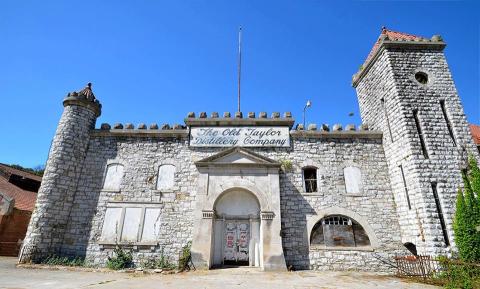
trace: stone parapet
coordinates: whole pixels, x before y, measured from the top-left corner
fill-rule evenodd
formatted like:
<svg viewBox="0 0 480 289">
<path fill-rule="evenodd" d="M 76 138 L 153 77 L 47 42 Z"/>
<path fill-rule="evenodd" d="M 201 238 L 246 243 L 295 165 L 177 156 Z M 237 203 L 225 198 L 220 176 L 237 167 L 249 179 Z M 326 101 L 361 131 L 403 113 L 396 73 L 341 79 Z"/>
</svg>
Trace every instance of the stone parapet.
<svg viewBox="0 0 480 289">
<path fill-rule="evenodd" d="M 102 129 L 96 129 L 91 131 L 91 136 L 96 137 L 126 136 L 131 137 L 144 137 L 175 138 L 188 138 L 189 133 L 187 129 L 150 129 L 148 130 L 140 127 L 136 129 L 108 129 L 110 130 Z"/>
<path fill-rule="evenodd" d="M 212 112 L 210 118 L 207 118 L 207 112 L 200 112 L 199 117 L 195 117 L 195 113 L 190 112 L 184 120 L 186 126 L 287 126 L 292 128 L 295 122 L 290 112 L 285 112 L 283 119 L 278 111 L 271 114 L 271 118 L 267 118 L 267 112 L 261 112 L 257 115 L 253 112 L 249 112 L 245 118 L 242 112 L 236 112 L 232 119 L 230 112 L 224 112 L 222 119 L 217 112 Z"/>
<path fill-rule="evenodd" d="M 291 130 L 290 133 L 291 137 L 295 139 L 298 138 L 342 138 L 346 139 L 351 138 L 380 139 L 382 139 L 383 135 L 384 134 L 380 131 L 326 131 L 310 130 L 306 131 L 302 130 Z"/>
</svg>

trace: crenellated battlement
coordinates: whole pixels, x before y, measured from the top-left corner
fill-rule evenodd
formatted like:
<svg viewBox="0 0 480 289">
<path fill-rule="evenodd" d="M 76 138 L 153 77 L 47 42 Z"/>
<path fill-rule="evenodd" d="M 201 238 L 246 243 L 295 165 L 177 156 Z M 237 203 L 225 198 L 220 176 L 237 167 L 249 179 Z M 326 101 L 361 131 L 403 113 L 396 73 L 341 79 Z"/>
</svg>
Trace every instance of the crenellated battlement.
<svg viewBox="0 0 480 289">
<path fill-rule="evenodd" d="M 64 107 L 71 105 L 77 105 L 85 107 L 90 109 L 94 111 L 96 115 L 96 117 L 100 116 L 102 106 L 99 101 L 95 96 L 92 90 L 92 83 L 87 83 L 87 86 L 78 92 L 74 91 L 75 92 L 68 93 L 63 102 Z"/>
<path fill-rule="evenodd" d="M 145 123 L 141 123 L 136 126 L 131 123 L 116 123 L 112 125 L 103 122 L 98 129 L 93 130 L 92 136 L 123 136 L 146 137 L 176 138 L 181 137 L 189 137 L 189 127 L 196 127 L 202 124 L 205 126 L 224 126 L 228 123 L 232 126 L 263 126 L 267 124 L 260 122 L 250 122 L 254 118 L 249 119 L 231 118 L 219 118 L 214 116 L 218 114 L 213 111 L 212 117 L 206 120 L 214 119 L 214 122 L 187 122 L 191 126 L 178 124 L 169 124 L 165 123 L 160 126 L 156 123 L 151 123 L 148 127 Z M 369 130 L 368 125 L 364 124 L 357 126 L 354 124 L 347 124 L 344 128 L 341 123 L 332 125 L 326 124 L 317 125 L 316 123 L 309 123 L 305 130 L 303 124 L 291 125 L 289 121 L 290 135 L 294 138 L 360 138 L 382 138 L 382 132 Z M 269 118 L 268 126 L 285 126 L 285 119 L 290 119 L 292 115 L 288 112 L 283 115 L 288 117 L 281 118 Z M 278 116 L 280 113 L 272 113 L 272 116 Z M 193 116 L 188 120 L 196 120 Z M 263 111 L 259 116 L 266 115 Z M 189 113 L 189 117 L 195 114 Z M 277 123 L 271 121 L 277 119 Z M 249 113 L 250 116 L 255 113 Z"/>
</svg>

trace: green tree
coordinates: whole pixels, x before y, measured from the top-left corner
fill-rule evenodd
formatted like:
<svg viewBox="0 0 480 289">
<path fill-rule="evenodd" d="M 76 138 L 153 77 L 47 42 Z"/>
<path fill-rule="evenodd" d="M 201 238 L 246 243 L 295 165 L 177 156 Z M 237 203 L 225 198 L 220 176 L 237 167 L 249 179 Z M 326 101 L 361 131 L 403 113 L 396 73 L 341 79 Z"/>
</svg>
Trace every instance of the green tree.
<svg viewBox="0 0 480 289">
<path fill-rule="evenodd" d="M 462 172 L 462 175 L 464 183 L 464 191 L 459 190 L 456 205 L 456 210 L 453 227 L 455 235 L 455 241 L 459 251 L 460 258 L 469 262 L 476 262 L 480 261 L 480 232 L 478 228 L 480 224 L 480 170 L 476 161 L 473 157 L 469 157 L 469 170 Z"/>
<path fill-rule="evenodd" d="M 477 207 L 479 214 L 480 212 L 480 169 L 474 157 L 470 157 L 469 161 L 470 171 L 470 181 L 472 190 L 476 193 L 477 201 Z"/>
</svg>

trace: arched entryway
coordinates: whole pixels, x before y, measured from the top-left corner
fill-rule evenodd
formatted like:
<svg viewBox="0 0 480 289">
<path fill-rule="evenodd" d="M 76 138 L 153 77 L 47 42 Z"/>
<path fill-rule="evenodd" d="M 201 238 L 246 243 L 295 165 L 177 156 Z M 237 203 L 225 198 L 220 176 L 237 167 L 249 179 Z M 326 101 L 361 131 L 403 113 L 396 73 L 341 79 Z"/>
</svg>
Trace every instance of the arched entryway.
<svg viewBox="0 0 480 289">
<path fill-rule="evenodd" d="M 260 205 L 258 200 L 254 194 L 244 189 L 235 188 L 224 192 L 216 200 L 214 206 L 215 218 L 214 216 L 213 261 L 213 267 L 229 265 L 240 266 L 260 266 L 260 251 L 261 247 L 260 224 Z"/>
<path fill-rule="evenodd" d="M 243 265 L 257 266 L 263 270 L 286 270 L 286 266 L 282 248 L 281 233 L 280 187 L 279 177 L 280 163 L 258 154 L 242 148 L 235 147 L 195 162 L 199 175 L 197 185 L 194 226 L 191 251 L 192 260 L 197 268 L 210 268 L 225 264 L 226 256 L 228 263 Z"/>
</svg>

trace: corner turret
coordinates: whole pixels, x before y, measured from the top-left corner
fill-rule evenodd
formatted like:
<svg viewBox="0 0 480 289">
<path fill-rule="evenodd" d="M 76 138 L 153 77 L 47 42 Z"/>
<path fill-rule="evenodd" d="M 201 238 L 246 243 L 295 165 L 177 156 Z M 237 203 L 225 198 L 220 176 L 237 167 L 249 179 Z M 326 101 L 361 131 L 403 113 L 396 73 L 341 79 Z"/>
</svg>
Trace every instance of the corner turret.
<svg viewBox="0 0 480 289">
<path fill-rule="evenodd" d="M 36 206 L 31 218 L 19 259 L 21 263 L 40 260 L 51 254 L 60 255 L 65 255 L 62 247 L 65 231 L 75 197 L 78 182 L 87 150 L 91 132 L 95 126 L 96 120 L 101 112 L 101 105 L 94 95 L 89 82 L 86 87 L 78 92 L 69 93 L 63 102 L 64 109 L 54 136 L 41 185 L 38 193 Z"/>
</svg>

